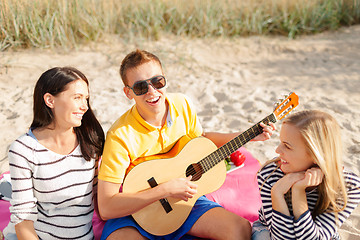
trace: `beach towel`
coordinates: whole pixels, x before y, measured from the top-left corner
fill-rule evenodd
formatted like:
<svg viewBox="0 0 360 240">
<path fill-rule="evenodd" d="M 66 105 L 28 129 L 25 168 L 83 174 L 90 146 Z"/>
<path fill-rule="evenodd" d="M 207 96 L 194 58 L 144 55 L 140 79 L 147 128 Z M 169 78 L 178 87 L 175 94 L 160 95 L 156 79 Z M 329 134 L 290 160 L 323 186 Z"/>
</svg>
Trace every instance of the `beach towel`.
<svg viewBox="0 0 360 240">
<path fill-rule="evenodd" d="M 209 199 L 214 201 L 218 203 L 228 210 L 234 213 L 247 219 L 252 223 L 258 219 L 258 211 L 261 206 L 261 199 L 258 187 L 256 176 L 257 172 L 260 168 L 260 163 L 252 155 L 246 148 L 242 147 L 238 150 L 245 156 L 245 160 L 244 165 L 229 171 L 227 174 L 224 184 L 216 191 L 206 195 Z"/>
<path fill-rule="evenodd" d="M 226 209 L 247 219 L 252 223 L 258 219 L 258 211 L 261 205 L 261 199 L 259 193 L 256 177 L 256 174 L 260 167 L 259 162 L 252 155 L 252 154 L 243 147 L 238 150 L 246 157 L 244 165 L 233 169 L 228 172 L 224 184 L 216 191 L 206 195 L 207 198 L 216 202 L 223 206 Z M 10 203 L 4 200 L 0 200 L 0 230 L 2 231 L 7 225 L 10 219 L 10 213 L 9 211 Z M 100 239 L 101 233 L 105 222 L 99 219 L 96 213 L 94 213 L 93 220 L 93 228 L 95 239 Z M 0 179 L 2 179 L 4 175 L 0 175 Z M 9 174 L 8 172 L 4 174 Z"/>
<path fill-rule="evenodd" d="M 3 230 L 7 225 L 10 220 L 10 211 L 9 213 L 10 202 L 5 200 L 0 200 L 0 230 L 3 231 Z M 10 177 L 9 172 L 6 172 L 0 175 L 0 193 L 1 195 L 2 191 L 7 191 L 7 186 L 12 186 L 7 184 L 10 180 Z M 6 196 L 8 195 L 7 193 Z"/>
</svg>

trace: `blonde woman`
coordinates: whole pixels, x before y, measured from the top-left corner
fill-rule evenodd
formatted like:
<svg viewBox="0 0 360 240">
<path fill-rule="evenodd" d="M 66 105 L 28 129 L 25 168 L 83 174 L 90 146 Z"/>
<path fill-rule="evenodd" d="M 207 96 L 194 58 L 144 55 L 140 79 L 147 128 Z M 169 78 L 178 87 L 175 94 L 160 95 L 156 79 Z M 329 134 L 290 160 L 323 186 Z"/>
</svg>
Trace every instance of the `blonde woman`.
<svg viewBox="0 0 360 240">
<path fill-rule="evenodd" d="M 267 163 L 259 172 L 257 177 L 262 201 L 262 207 L 259 211 L 259 221 L 254 223 L 252 239 L 340 239 L 337 230 L 360 202 L 360 178 L 353 173 L 343 168 L 341 138 L 339 125 L 333 117 L 326 113 L 315 110 L 308 110 L 291 115 L 283 122 L 280 134 L 280 143 L 276 150 L 278 158 Z"/>
</svg>

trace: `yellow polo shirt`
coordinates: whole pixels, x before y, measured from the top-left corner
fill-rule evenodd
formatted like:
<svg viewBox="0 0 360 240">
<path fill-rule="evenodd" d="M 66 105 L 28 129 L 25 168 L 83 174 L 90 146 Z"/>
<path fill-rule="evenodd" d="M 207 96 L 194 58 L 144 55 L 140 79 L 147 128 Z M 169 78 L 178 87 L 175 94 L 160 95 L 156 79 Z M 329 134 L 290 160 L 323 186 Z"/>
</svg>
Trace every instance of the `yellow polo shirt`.
<svg viewBox="0 0 360 240">
<path fill-rule="evenodd" d="M 168 93 L 166 99 L 169 106 L 169 110 L 167 120 L 163 127 L 159 128 L 153 126 L 144 120 L 139 114 L 135 105 L 120 117 L 112 126 L 108 131 L 106 139 L 100 168 L 98 178 L 105 181 L 116 183 L 122 183 L 127 172 L 133 166 L 142 162 L 141 158 L 168 152 L 182 136 L 186 136 L 191 139 L 200 136 L 203 131 L 196 114 L 193 105 L 185 95 L 179 93 L 175 94 Z"/>
</svg>

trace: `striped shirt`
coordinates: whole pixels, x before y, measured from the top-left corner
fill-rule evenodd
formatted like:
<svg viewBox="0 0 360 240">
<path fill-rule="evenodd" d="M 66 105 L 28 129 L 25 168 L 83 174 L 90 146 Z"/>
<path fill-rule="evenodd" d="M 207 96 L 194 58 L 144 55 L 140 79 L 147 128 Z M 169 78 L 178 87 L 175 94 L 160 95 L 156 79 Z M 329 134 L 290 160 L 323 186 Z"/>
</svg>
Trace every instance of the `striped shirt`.
<svg viewBox="0 0 360 240">
<path fill-rule="evenodd" d="M 285 239 L 283 240 L 300 239 L 304 240 L 313 239 L 340 239 L 340 238 L 336 228 L 341 226 L 350 215 L 352 211 L 356 208 L 360 201 L 360 178 L 353 173 L 347 170 L 343 170 L 348 197 L 348 201 L 345 209 L 338 213 L 338 221 L 336 220 L 335 213 L 326 212 L 319 215 L 313 220 L 311 213 L 314 209 L 318 198 L 318 193 L 317 189 L 313 189 L 312 191 L 306 192 L 307 200 L 309 209 L 296 220 L 293 215 L 291 201 L 287 201 L 290 214 L 290 216 L 285 215 L 277 211 L 272 208 L 271 193 L 271 189 L 278 180 L 282 178 L 285 174 L 277 167 L 276 163 L 271 163 L 263 168 L 258 174 L 257 176 L 262 202 L 262 206 L 259 212 L 259 221 L 268 228 L 272 239 Z M 337 200 L 341 203 L 341 199 Z"/>
<path fill-rule="evenodd" d="M 31 136 L 30 132 L 18 138 L 10 147 L 8 155 L 10 170 L 12 189 L 12 197 L 10 210 L 11 214 L 10 222 L 4 231 L 5 236 L 15 234 L 14 226 L 24 220 L 29 220 L 33 221 L 35 230 L 40 239 L 94 239 L 92 228 L 93 206 L 93 189 L 96 177 L 95 172 L 95 160 L 86 161 L 82 155 L 79 144 L 73 152 L 67 155 L 61 155 L 53 152 L 47 149 Z"/>
</svg>

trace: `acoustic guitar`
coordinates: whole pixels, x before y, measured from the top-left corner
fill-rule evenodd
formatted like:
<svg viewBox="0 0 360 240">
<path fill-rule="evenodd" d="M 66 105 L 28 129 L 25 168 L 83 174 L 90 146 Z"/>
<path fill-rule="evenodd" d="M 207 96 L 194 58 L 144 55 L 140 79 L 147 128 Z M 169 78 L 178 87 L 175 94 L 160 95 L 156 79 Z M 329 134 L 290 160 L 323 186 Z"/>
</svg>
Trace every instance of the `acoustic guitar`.
<svg viewBox="0 0 360 240">
<path fill-rule="evenodd" d="M 128 193 L 134 193 L 152 188 L 160 184 L 176 178 L 183 178 L 192 175 L 192 180 L 198 185 L 197 192 L 193 197 L 186 201 L 171 197 L 157 201 L 140 210 L 132 215 L 135 220 L 143 229 L 152 234 L 160 236 L 169 234 L 175 231 L 184 223 L 198 198 L 206 194 L 214 191 L 221 187 L 225 180 L 226 176 L 226 167 L 224 159 L 246 143 L 263 132 L 260 122 L 267 124 L 270 122 L 275 122 L 282 119 L 298 105 L 298 96 L 294 93 L 290 93 L 282 102 L 278 104 L 273 112 L 268 116 L 218 149 L 211 140 L 204 137 L 199 137 L 191 139 L 185 136 L 180 139 L 168 153 L 152 156 L 145 161 L 135 166 L 126 176 L 123 184 L 123 192 Z"/>
</svg>

